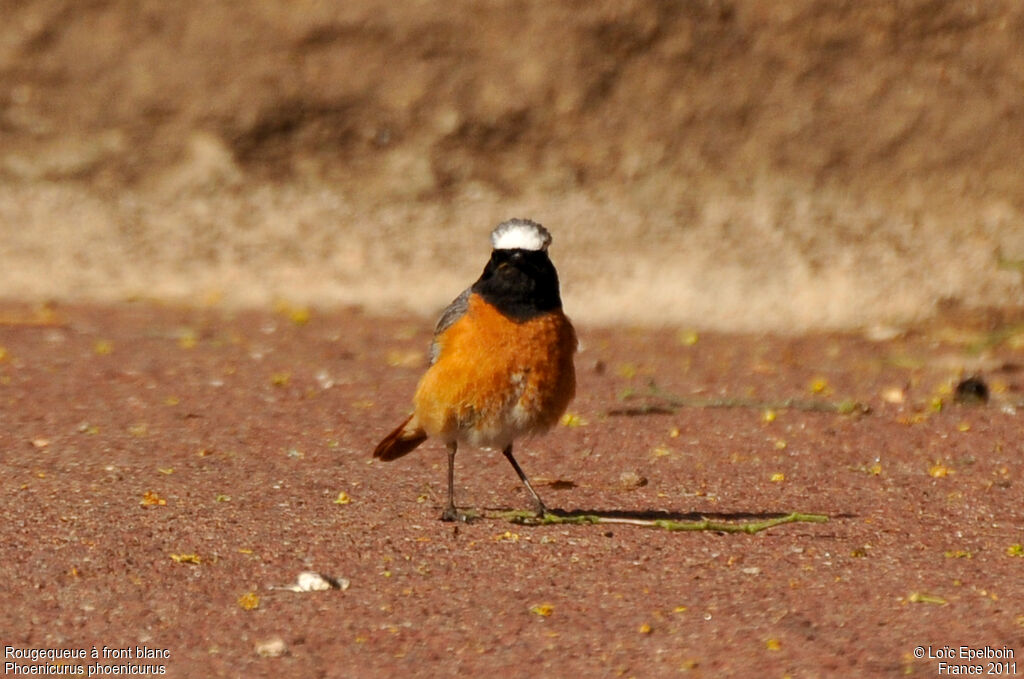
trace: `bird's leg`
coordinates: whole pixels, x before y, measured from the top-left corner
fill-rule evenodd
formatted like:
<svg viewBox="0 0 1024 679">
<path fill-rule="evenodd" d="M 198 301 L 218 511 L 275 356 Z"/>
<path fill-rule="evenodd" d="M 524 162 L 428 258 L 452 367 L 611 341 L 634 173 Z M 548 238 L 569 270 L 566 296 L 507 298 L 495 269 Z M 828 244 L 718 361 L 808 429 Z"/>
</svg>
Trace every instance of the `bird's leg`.
<svg viewBox="0 0 1024 679">
<path fill-rule="evenodd" d="M 448 443 L 448 480 L 447 503 L 445 508 L 441 516 L 441 521 L 454 521 L 464 519 L 464 516 L 460 514 L 456 508 L 454 501 L 454 462 L 457 449 L 457 442 Z"/>
<path fill-rule="evenodd" d="M 542 517 L 547 513 L 547 509 L 539 496 L 536 492 L 525 474 L 515 459 L 512 452 L 513 448 L 511 443 L 503 450 L 503 454 L 513 467 L 517 474 L 532 496 L 535 503 L 536 513 L 538 517 Z"/>
</svg>

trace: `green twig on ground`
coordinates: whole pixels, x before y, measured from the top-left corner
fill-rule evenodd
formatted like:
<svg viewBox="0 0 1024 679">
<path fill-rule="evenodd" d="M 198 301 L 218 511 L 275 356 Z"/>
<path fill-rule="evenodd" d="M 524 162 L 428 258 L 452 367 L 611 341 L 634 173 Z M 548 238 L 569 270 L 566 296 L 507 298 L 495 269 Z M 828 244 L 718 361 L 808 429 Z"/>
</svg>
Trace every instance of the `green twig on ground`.
<svg viewBox="0 0 1024 679">
<path fill-rule="evenodd" d="M 829 521 L 828 515 L 795 512 L 756 520 L 723 520 L 701 519 L 692 520 L 649 518 L 629 518 L 589 513 L 571 514 L 556 514 L 548 513 L 541 517 L 529 512 L 521 511 L 487 512 L 484 518 L 500 518 L 516 524 L 537 526 L 546 525 L 576 525 L 615 524 L 657 528 L 669 531 L 701 531 L 754 534 L 784 524 L 801 522 L 822 523 Z"/>
<path fill-rule="evenodd" d="M 660 389 L 653 381 L 648 384 L 647 392 L 626 394 L 622 399 L 649 398 L 654 402 L 639 407 L 609 410 L 608 415 L 639 415 L 671 413 L 680 408 L 743 408 L 765 410 L 783 410 L 788 409 L 812 412 L 832 412 L 840 414 L 867 414 L 871 409 L 865 404 L 849 399 L 837 402 L 821 400 L 788 399 L 777 401 L 737 398 L 685 398 Z"/>
</svg>

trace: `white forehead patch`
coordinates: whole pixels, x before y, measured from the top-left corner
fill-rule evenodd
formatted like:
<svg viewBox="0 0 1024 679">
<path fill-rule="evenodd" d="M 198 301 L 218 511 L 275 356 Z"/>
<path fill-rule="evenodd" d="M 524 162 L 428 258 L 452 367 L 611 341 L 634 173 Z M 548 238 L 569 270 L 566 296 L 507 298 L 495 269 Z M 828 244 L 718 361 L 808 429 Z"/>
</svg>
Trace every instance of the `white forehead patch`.
<svg viewBox="0 0 1024 679">
<path fill-rule="evenodd" d="M 552 239 L 548 231 L 541 224 L 525 219 L 511 219 L 498 225 L 491 234 L 493 249 L 518 249 L 538 251 L 546 250 L 550 244 Z"/>
</svg>

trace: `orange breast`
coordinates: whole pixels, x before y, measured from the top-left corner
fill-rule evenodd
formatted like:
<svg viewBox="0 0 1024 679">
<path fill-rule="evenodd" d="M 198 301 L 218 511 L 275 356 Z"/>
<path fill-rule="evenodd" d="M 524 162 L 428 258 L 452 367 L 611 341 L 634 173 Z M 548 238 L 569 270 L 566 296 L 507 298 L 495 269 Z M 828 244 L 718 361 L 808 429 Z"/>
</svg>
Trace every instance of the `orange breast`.
<svg viewBox="0 0 1024 679">
<path fill-rule="evenodd" d="M 518 324 L 504 316 L 476 295 L 472 295 L 465 314 L 437 338 L 440 348 L 438 359 L 420 381 L 414 400 L 416 418 L 428 435 L 447 441 L 458 441 L 484 447 L 503 448 L 519 436 L 542 432 L 556 423 L 575 394 L 574 354 L 577 346 L 575 333 L 569 321 L 559 310 Z"/>
</svg>

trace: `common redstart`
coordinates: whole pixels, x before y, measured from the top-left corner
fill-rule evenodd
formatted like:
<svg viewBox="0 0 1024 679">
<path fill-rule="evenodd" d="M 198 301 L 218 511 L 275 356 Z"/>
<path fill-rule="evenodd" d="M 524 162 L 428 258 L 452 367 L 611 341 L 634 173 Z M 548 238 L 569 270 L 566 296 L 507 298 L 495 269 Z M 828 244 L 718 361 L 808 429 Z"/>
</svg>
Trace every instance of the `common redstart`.
<svg viewBox="0 0 1024 679">
<path fill-rule="evenodd" d="M 481 277 L 445 309 L 436 325 L 430 352 L 430 366 L 419 383 L 413 399 L 414 413 L 378 444 L 372 456 L 387 461 L 403 457 L 430 437 L 442 440 L 448 448 L 448 496 L 441 520 L 450 521 L 466 518 L 456 510 L 454 499 L 454 459 L 459 443 L 501 451 L 534 499 L 537 515 L 545 515 L 546 507 L 512 454 L 515 439 L 545 432 L 557 423 L 575 394 L 575 375 L 573 359 L 578 344 L 574 328 L 563 313 L 557 273 L 546 252 L 552 240 L 546 228 L 531 220 L 513 219 L 499 224 L 491 234 L 493 250 Z"/>
</svg>

